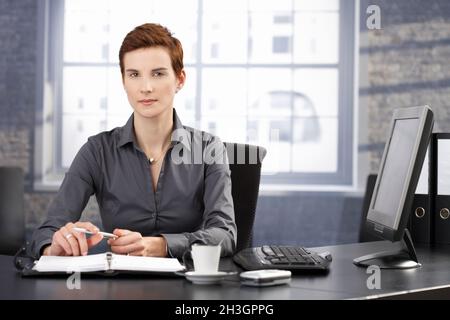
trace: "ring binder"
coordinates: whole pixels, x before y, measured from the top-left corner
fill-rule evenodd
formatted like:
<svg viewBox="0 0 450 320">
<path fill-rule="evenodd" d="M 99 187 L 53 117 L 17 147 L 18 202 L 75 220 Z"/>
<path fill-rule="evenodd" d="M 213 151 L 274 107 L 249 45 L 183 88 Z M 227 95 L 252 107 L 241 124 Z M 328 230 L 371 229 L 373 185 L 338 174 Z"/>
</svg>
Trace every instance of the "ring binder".
<svg viewBox="0 0 450 320">
<path fill-rule="evenodd" d="M 440 215 L 441 219 L 448 219 L 450 212 L 448 208 L 444 208 L 440 210 Z"/>
<path fill-rule="evenodd" d="M 429 147 L 423 164 L 413 201 L 408 230 L 409 228 L 414 243 L 419 244 L 431 244 L 433 240 L 432 233 L 432 216 L 430 194 L 432 179 L 432 175 L 430 174 L 432 162 L 430 156 L 431 152 Z"/>
<path fill-rule="evenodd" d="M 107 252 L 106 255 L 106 259 L 108 267 L 106 271 L 107 272 L 112 272 L 110 273 L 115 272 L 112 269 L 112 254 L 111 252 Z"/>
<path fill-rule="evenodd" d="M 434 229 L 435 233 L 434 240 L 436 244 L 450 244 L 450 218 L 450 137 L 450 133 L 436 133 L 432 135 L 432 143 L 434 162 L 433 175 L 434 181 L 433 185 L 434 201 L 435 206 L 434 211 Z"/>
</svg>

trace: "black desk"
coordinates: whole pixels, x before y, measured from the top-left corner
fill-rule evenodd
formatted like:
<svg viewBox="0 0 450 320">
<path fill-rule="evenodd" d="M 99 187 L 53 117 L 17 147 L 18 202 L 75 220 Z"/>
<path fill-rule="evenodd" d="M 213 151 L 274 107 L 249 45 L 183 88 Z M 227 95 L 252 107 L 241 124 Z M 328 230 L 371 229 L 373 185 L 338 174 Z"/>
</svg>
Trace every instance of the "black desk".
<svg viewBox="0 0 450 320">
<path fill-rule="evenodd" d="M 222 284 L 208 286 L 194 285 L 182 278 L 132 277 L 81 277 L 81 290 L 69 290 L 66 286 L 66 277 L 54 277 L 22 278 L 14 269 L 11 256 L 0 256 L 0 299 L 169 299 L 243 300 L 288 300 L 311 299 L 360 299 L 385 297 L 390 298 L 450 298 L 450 245 L 432 249 L 418 247 L 417 251 L 422 267 L 418 269 L 402 270 L 381 270 L 381 289 L 367 289 L 367 279 L 371 274 L 366 273 L 366 269 L 355 266 L 352 262 L 353 258 L 377 251 L 381 251 L 394 247 L 390 242 L 371 242 L 367 243 L 323 247 L 315 249 L 322 251 L 330 251 L 333 256 L 330 272 L 325 275 L 294 275 L 290 285 L 274 287 L 259 288 L 240 286 L 238 281 L 226 281 Z M 221 262 L 223 268 L 229 269 L 230 259 Z"/>
</svg>

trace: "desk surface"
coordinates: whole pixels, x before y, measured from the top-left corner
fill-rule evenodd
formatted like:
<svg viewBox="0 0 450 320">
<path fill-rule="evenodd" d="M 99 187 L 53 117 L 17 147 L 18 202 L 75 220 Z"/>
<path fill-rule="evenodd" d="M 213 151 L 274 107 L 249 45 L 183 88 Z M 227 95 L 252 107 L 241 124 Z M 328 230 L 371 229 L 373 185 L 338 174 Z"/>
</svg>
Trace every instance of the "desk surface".
<svg viewBox="0 0 450 320">
<path fill-rule="evenodd" d="M 69 290 L 66 285 L 67 276 L 22 278 L 15 270 L 12 256 L 0 256 L 0 299 L 169 299 L 244 300 L 289 300 L 312 299 L 351 299 L 385 297 L 398 297 L 402 294 L 433 293 L 441 298 L 450 298 L 450 246 L 442 246 L 438 248 L 417 248 L 418 257 L 422 264 L 422 268 L 405 270 L 381 270 L 381 289 L 368 289 L 367 281 L 371 274 L 366 273 L 366 269 L 353 265 L 352 260 L 357 257 L 378 251 L 383 251 L 394 247 L 394 244 L 382 241 L 315 248 L 319 251 L 330 251 L 333 257 L 330 271 L 324 275 L 293 275 L 291 284 L 274 287 L 258 288 L 241 286 L 237 280 L 226 281 L 219 285 L 194 285 L 183 278 L 164 278 L 152 276 L 138 277 L 89 277 L 81 275 L 81 289 Z M 221 269 L 229 269 L 232 263 L 228 258 L 221 262 Z"/>
</svg>

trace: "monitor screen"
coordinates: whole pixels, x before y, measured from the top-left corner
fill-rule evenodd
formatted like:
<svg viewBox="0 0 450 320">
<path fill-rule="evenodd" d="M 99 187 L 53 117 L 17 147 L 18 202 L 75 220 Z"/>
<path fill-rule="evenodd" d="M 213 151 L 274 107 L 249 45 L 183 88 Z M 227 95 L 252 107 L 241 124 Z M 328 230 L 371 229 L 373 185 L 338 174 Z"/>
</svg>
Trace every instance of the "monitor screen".
<svg viewBox="0 0 450 320">
<path fill-rule="evenodd" d="M 396 109 L 393 115 L 388 136 L 368 212 L 366 222 L 369 226 L 369 232 L 376 233 L 380 238 L 396 241 L 401 239 L 409 217 L 410 209 L 431 134 L 433 119 L 431 110 L 427 107 L 408 108 Z"/>
<path fill-rule="evenodd" d="M 369 219 L 376 221 L 393 229 L 398 229 L 400 217 L 399 212 L 401 212 L 404 200 L 404 192 L 405 186 L 408 181 L 408 171 L 410 171 L 411 159 L 413 154 L 420 122 L 416 117 L 409 119 L 398 119 L 394 121 L 394 126 L 391 139 L 387 153 L 384 167 L 380 178 L 378 190 L 374 195 L 371 208 L 375 210 L 369 211 Z"/>
</svg>

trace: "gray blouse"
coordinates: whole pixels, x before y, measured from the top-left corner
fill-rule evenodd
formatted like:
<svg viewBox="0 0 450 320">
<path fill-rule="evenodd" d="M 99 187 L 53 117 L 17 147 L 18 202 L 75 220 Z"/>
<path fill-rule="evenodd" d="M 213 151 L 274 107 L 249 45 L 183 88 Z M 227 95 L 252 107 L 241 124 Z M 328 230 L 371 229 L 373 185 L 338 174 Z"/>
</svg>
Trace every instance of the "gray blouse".
<svg viewBox="0 0 450 320">
<path fill-rule="evenodd" d="M 153 187 L 149 160 L 137 144 L 134 132 L 134 115 L 131 116 L 125 126 L 90 137 L 78 152 L 65 176 L 57 196 L 50 206 L 46 220 L 34 233 L 32 239 L 32 251 L 38 257 L 43 247 L 51 243 L 53 233 L 68 222 L 78 221 L 91 195 L 95 194 L 99 207 L 104 230 L 111 233 L 116 227 L 139 232 L 144 236 L 162 236 L 167 240 L 169 255 L 180 258 L 192 243 L 216 244 L 221 242 L 223 255 L 231 255 L 235 248 L 237 235 L 231 191 L 231 181 L 226 150 L 219 138 L 207 133 L 183 125 L 173 109 L 173 129 L 171 145 L 164 158 L 156 188 Z"/>
</svg>

